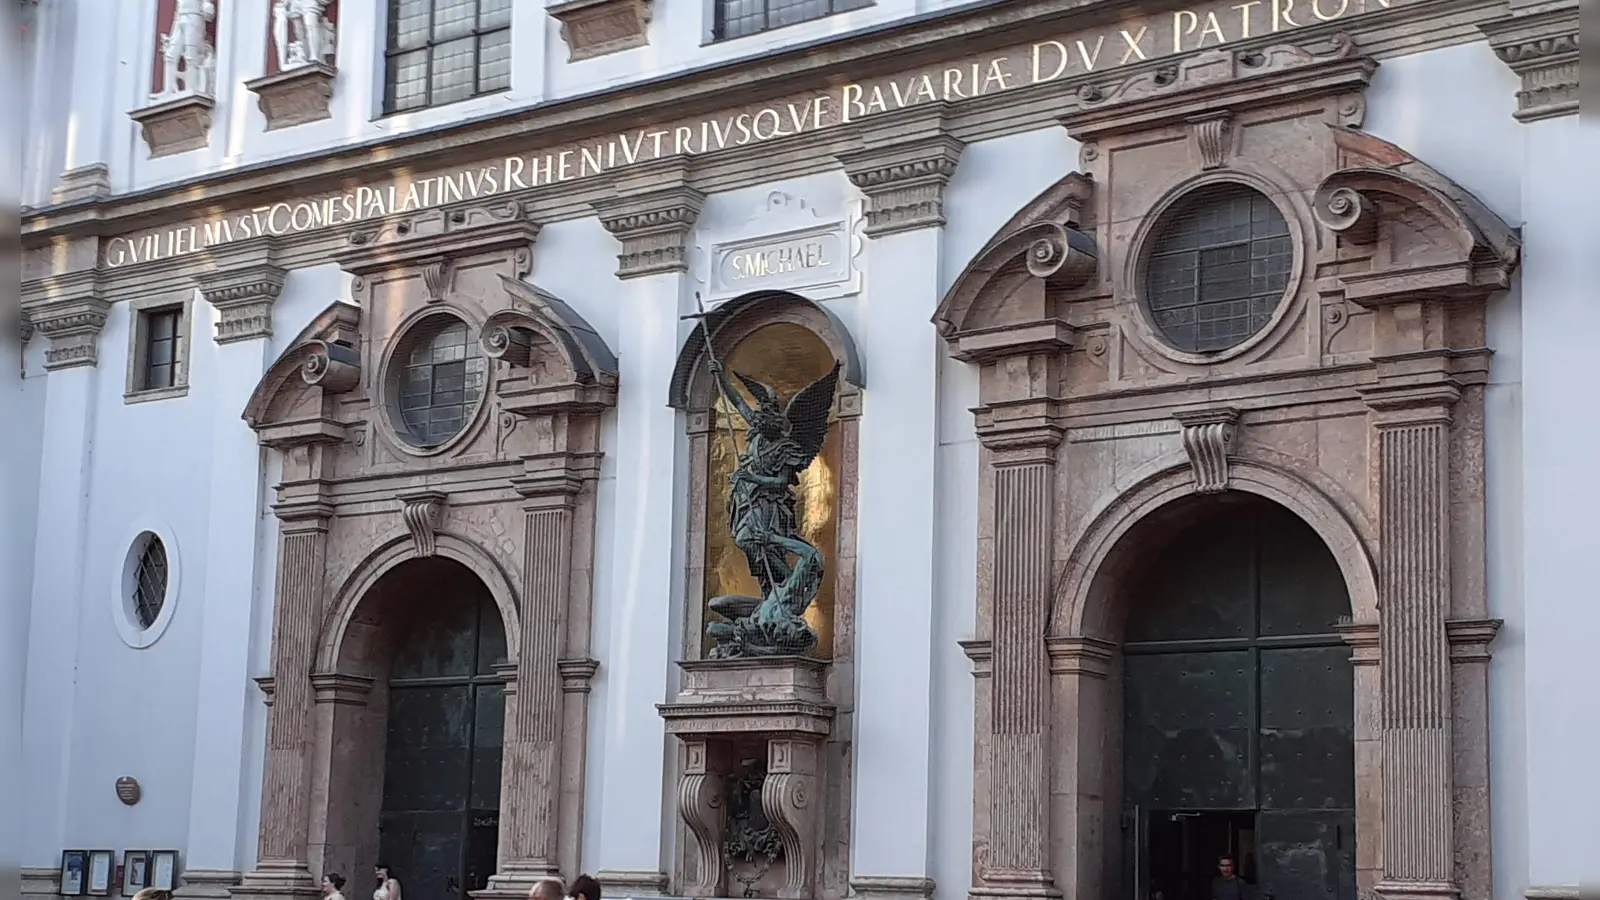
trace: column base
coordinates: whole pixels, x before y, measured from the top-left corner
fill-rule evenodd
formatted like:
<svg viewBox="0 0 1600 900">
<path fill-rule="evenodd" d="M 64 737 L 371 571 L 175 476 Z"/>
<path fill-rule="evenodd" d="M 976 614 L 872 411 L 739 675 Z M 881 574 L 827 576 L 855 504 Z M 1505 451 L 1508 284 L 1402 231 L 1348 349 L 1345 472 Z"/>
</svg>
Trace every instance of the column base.
<svg viewBox="0 0 1600 900">
<path fill-rule="evenodd" d="M 182 883 L 174 892 L 174 897 L 187 898 L 214 898 L 214 900 L 225 900 L 231 896 L 232 891 L 241 881 L 241 873 L 235 870 L 189 869 L 182 872 L 180 878 Z"/>
<path fill-rule="evenodd" d="M 1375 886 L 1373 893 L 1386 900 L 1448 900 L 1460 900 L 1460 889 L 1450 883 L 1442 882 L 1404 881 L 1383 879 Z"/>
<path fill-rule="evenodd" d="M 259 863 L 257 868 L 244 876 L 241 883 L 230 889 L 230 896 L 248 898 L 252 900 L 298 900 L 302 898 L 317 898 L 321 895 L 320 887 L 311 874 L 307 863 L 298 861 L 265 860 Z"/>
<path fill-rule="evenodd" d="M 886 898 L 886 900 L 931 900 L 937 885 L 933 879 L 922 877 L 870 876 L 859 875 L 851 878 L 850 883 L 851 895 L 860 898 Z"/>
<path fill-rule="evenodd" d="M 669 879 L 666 874 L 658 871 L 601 870 L 593 876 L 600 882 L 603 896 L 609 898 L 668 897 L 667 891 Z"/>
<path fill-rule="evenodd" d="M 1063 897 L 1062 891 L 1054 885 L 1052 874 L 1042 870 L 990 870 L 984 874 L 984 884 L 971 886 L 968 893 L 970 900 L 1015 900 L 1019 898 L 1034 898 L 1054 900 Z"/>
</svg>

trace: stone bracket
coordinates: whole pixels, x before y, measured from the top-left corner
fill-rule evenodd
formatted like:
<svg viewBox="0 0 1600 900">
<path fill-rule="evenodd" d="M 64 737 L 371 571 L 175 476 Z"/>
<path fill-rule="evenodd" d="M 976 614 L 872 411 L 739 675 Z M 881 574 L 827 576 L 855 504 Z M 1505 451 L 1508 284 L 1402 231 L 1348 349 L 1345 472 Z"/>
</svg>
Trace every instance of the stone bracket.
<svg viewBox="0 0 1600 900">
<path fill-rule="evenodd" d="M 275 262 L 276 246 L 269 240 L 226 247 L 211 255 L 212 271 L 197 278 L 197 287 L 208 302 L 218 309 L 215 338 L 217 343 L 222 344 L 272 336 L 272 309 L 280 294 L 287 272 Z"/>
<path fill-rule="evenodd" d="M 32 329 L 48 338 L 50 342 L 45 354 L 46 371 L 98 364 L 97 341 L 112 306 L 95 271 L 84 271 L 51 277 L 24 286 L 22 312 Z"/>
<path fill-rule="evenodd" d="M 850 181 L 869 199 L 864 234 L 875 238 L 923 228 L 944 226 L 943 193 L 958 164 L 965 144 L 944 130 L 945 103 L 940 102 L 878 117 L 875 129 L 864 136 L 864 148 L 837 155 Z"/>
<path fill-rule="evenodd" d="M 1239 411 L 1231 406 L 1215 409 L 1178 412 L 1173 415 L 1182 425 L 1182 444 L 1191 464 L 1197 493 L 1206 494 L 1219 493 L 1227 489 L 1229 478 L 1229 461 L 1236 434 Z"/>
<path fill-rule="evenodd" d="M 129 116 L 140 125 L 143 137 L 150 151 L 150 158 L 154 159 L 203 148 L 208 145 L 215 100 L 204 95 L 190 94 L 130 112 Z"/>
<path fill-rule="evenodd" d="M 1580 77 L 1579 50 L 1580 38 L 1578 8 L 1574 5 L 1567 8 L 1516 16 L 1480 26 L 1495 53 L 1521 80 L 1514 117 L 1524 122 L 1578 114 Z"/>
<path fill-rule="evenodd" d="M 431 557 L 437 554 L 437 533 L 449 495 L 435 490 L 425 489 L 397 494 L 402 504 L 402 516 L 413 540 L 416 557 Z"/>
<path fill-rule="evenodd" d="M 622 243 L 622 251 L 618 256 L 617 278 L 626 279 L 664 273 L 686 272 L 688 268 L 689 238 L 705 201 L 705 194 L 686 184 L 681 184 L 650 193 L 620 195 L 615 199 L 598 201 L 593 206 L 604 227 Z"/>
<path fill-rule="evenodd" d="M 568 62 L 575 62 L 648 45 L 648 29 L 652 16 L 650 0 L 567 0 L 550 7 L 547 12 L 560 23 L 560 36 L 569 48 Z"/>
<path fill-rule="evenodd" d="M 251 80 L 244 84 L 247 89 L 257 94 L 259 108 L 265 117 L 267 132 L 331 118 L 330 100 L 338 73 L 336 68 L 327 64 L 314 62 Z"/>
</svg>

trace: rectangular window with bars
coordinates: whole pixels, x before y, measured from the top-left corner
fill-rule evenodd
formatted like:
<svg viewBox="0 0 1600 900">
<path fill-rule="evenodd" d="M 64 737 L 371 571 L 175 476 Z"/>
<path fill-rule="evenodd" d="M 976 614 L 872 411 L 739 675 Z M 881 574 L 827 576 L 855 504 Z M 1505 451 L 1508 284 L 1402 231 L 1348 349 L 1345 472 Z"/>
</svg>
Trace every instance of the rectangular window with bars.
<svg viewBox="0 0 1600 900">
<path fill-rule="evenodd" d="M 158 390 L 177 386 L 180 368 L 178 356 L 182 313 L 181 306 L 144 312 L 143 366 L 139 386 L 141 390 Z"/>
<path fill-rule="evenodd" d="M 714 0 L 714 17 L 713 38 L 718 41 L 735 39 L 872 5 L 872 0 Z"/>
<path fill-rule="evenodd" d="M 510 81 L 511 0 L 388 0 L 389 11 L 385 83 L 385 113 L 393 113 L 436 106 L 509 89 Z"/>
</svg>

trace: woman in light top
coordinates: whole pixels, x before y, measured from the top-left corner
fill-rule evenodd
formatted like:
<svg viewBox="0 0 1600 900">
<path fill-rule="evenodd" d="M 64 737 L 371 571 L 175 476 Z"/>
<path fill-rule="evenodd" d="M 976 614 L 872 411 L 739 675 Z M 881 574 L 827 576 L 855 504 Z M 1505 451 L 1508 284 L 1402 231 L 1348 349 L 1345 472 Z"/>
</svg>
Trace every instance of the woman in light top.
<svg viewBox="0 0 1600 900">
<path fill-rule="evenodd" d="M 331 872 L 324 875 L 321 885 L 322 894 L 326 900 L 345 900 L 341 891 L 347 880 L 340 874 Z"/>
<path fill-rule="evenodd" d="M 374 868 L 374 874 L 378 885 L 373 894 L 373 900 L 402 900 L 400 884 L 391 871 L 390 867 L 385 863 L 380 862 Z"/>
</svg>

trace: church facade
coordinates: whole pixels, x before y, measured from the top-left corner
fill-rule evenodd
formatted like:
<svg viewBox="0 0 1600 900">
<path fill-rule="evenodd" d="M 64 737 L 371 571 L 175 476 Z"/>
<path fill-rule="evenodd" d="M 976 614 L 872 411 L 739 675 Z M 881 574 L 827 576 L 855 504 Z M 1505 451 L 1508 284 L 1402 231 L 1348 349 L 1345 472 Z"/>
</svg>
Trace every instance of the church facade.
<svg viewBox="0 0 1600 900">
<path fill-rule="evenodd" d="M 360 893 L 381 861 L 414 898 L 522 898 L 537 878 L 594 873 L 615 897 L 1206 898 L 1221 855 L 1273 897 L 1576 898 L 1597 820 L 1570 781 L 1600 724 L 1569 713 L 1585 706 L 1586 554 L 1595 536 L 1585 353 L 1600 327 L 1583 275 L 1582 204 L 1565 180 L 1580 164 L 1576 5 L 1518 0 L 1269 0 L 1214 3 L 652 0 L 149 0 L 115 7 L 45 0 L 30 15 L 22 299 L 24 462 L 38 474 L 13 510 L 27 599 L 24 892 L 63 895 L 70 851 L 112 851 L 112 892 L 134 893 L 120 864 L 148 850 L 182 897 L 311 898 L 331 871 Z M 789 643 L 761 643 L 785 602 Z"/>
</svg>

